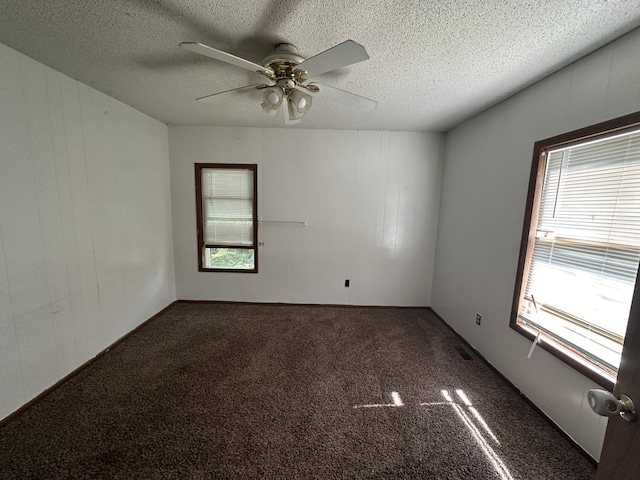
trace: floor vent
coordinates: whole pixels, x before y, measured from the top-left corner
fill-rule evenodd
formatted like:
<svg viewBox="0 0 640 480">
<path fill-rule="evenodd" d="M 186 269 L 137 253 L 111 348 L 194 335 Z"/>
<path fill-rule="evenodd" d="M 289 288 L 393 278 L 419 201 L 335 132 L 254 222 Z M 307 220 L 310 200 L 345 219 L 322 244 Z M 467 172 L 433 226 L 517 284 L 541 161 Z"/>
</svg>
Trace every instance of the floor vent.
<svg viewBox="0 0 640 480">
<path fill-rule="evenodd" d="M 473 360 L 473 358 L 468 352 L 463 345 L 462 345 L 456 344 L 458 345 L 453 345 L 453 347 L 461 357 L 465 360 Z"/>
</svg>

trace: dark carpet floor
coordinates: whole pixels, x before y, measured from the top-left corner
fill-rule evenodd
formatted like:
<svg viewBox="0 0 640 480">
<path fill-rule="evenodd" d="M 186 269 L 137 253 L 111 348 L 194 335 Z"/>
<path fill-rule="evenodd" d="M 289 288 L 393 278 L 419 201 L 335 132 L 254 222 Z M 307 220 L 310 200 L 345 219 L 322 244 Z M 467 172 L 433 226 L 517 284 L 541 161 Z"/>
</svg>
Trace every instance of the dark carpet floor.
<svg viewBox="0 0 640 480">
<path fill-rule="evenodd" d="M 0 428 L 0 479 L 116 478 L 127 479 L 457 479 L 593 479 L 595 468 L 479 359 L 464 360 L 453 346 L 462 343 L 427 309 L 315 307 L 178 303 L 23 413 Z"/>
</svg>

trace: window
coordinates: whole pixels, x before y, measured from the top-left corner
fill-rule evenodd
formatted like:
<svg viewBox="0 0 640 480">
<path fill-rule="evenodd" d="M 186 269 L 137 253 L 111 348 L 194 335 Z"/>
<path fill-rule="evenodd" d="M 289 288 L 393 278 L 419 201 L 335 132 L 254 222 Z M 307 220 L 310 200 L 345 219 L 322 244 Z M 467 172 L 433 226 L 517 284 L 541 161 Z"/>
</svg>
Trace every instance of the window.
<svg viewBox="0 0 640 480">
<path fill-rule="evenodd" d="M 603 386 L 612 389 L 617 375 L 640 258 L 640 112 L 608 122 L 535 143 L 535 147 L 511 322 L 510 326 L 531 339 L 539 338 L 539 344 Z"/>
<path fill-rule="evenodd" d="M 199 271 L 225 271 L 257 273 L 257 165 L 239 164 L 196 164 L 196 199 Z"/>
</svg>

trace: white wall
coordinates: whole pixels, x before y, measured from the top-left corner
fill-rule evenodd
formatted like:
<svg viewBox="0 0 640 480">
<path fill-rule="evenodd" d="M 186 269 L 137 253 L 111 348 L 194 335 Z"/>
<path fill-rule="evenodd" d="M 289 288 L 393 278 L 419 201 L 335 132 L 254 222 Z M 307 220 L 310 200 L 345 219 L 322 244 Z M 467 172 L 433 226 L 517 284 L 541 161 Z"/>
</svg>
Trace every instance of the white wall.
<svg viewBox="0 0 640 480">
<path fill-rule="evenodd" d="M 174 245 L 178 298 L 263 302 L 381 305 L 429 305 L 433 267 L 441 170 L 442 135 L 425 133 L 189 127 L 169 127 Z M 198 272 L 194 180 L 194 164 L 207 162 L 258 163 L 259 190 L 258 211 L 260 220 L 307 221 L 307 227 L 263 224 L 259 228 L 259 274 Z M 351 287 L 344 288 L 344 279 L 350 279 Z"/>
<path fill-rule="evenodd" d="M 526 356 L 531 343 L 508 326 L 511 307 L 534 141 L 546 138 L 640 110 L 640 30 L 637 30 L 549 77 L 454 129 L 447 135 L 432 303 L 433 308 L 527 396 L 595 458 L 599 458 L 607 420 L 592 413 L 586 401 L 587 390 L 597 385 L 540 348 L 529 361 Z M 482 327 L 474 324 L 476 311 L 483 314 Z"/>
<path fill-rule="evenodd" d="M 167 126 L 0 44 L 0 419 L 6 416 L 176 299 L 172 249 Z"/>
</svg>

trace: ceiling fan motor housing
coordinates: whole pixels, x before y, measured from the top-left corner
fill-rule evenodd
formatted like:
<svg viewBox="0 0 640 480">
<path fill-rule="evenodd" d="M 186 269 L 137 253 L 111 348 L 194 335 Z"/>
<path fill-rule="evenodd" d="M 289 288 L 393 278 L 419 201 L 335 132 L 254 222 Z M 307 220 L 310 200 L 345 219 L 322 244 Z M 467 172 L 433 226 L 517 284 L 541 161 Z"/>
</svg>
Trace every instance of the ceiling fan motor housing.
<svg viewBox="0 0 640 480">
<path fill-rule="evenodd" d="M 300 83 L 306 81 L 306 72 L 299 70 L 295 70 L 296 66 L 306 60 L 297 53 L 297 49 L 291 44 L 282 43 L 276 46 L 275 51 L 262 60 L 262 65 L 271 70 L 275 73 L 271 78 L 275 81 L 277 85 L 287 91 L 295 87 Z"/>
<path fill-rule="evenodd" d="M 298 54 L 297 49 L 294 45 L 285 43 L 279 43 L 276 47 L 273 53 L 265 57 L 262 61 L 263 66 L 270 68 L 272 64 L 278 64 L 285 63 L 294 66 L 306 60 Z"/>
</svg>

